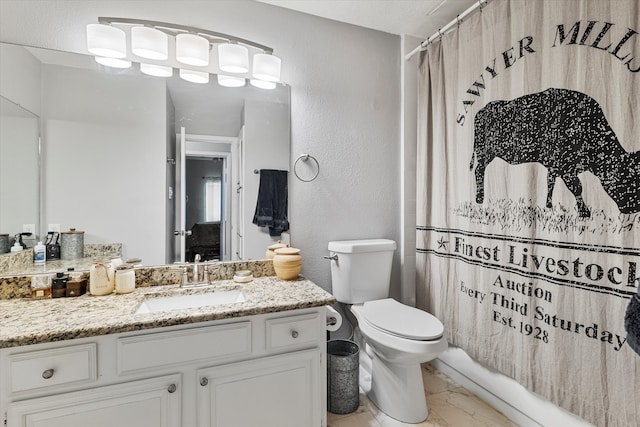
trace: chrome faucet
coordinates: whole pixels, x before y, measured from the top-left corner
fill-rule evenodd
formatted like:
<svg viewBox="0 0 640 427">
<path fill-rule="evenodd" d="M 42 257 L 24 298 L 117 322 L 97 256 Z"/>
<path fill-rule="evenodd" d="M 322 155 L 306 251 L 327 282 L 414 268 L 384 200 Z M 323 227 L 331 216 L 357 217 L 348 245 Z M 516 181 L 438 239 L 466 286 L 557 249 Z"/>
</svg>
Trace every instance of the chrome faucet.
<svg viewBox="0 0 640 427">
<path fill-rule="evenodd" d="M 201 261 L 201 257 L 200 254 L 196 254 L 194 258 L 193 274 L 193 278 L 192 283 L 194 284 L 198 284 L 199 282 L 199 262 Z"/>
</svg>

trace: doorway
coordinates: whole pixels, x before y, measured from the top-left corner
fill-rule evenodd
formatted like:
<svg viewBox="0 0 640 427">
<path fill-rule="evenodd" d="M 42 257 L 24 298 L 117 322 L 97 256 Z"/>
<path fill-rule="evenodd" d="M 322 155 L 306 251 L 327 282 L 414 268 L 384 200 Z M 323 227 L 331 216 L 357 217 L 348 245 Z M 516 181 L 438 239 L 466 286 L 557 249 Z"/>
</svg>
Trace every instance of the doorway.
<svg viewBox="0 0 640 427">
<path fill-rule="evenodd" d="M 196 254 L 199 254 L 202 261 L 215 260 L 221 260 L 224 249 L 223 230 L 222 225 L 226 219 L 225 211 L 226 205 L 225 200 L 226 192 L 224 186 L 224 176 L 226 168 L 226 158 L 214 155 L 210 156 L 196 156 L 186 155 L 186 196 L 185 222 L 186 228 L 192 232 L 186 236 L 185 245 L 185 262 L 193 262 Z"/>
<path fill-rule="evenodd" d="M 230 226 L 232 215 L 231 211 L 230 170 L 232 163 L 232 149 L 238 138 L 195 135 L 186 134 L 183 127 L 177 137 L 181 142 L 177 145 L 176 166 L 176 224 L 178 228 L 174 233 L 177 240 L 174 262 L 193 262 L 197 253 L 202 261 L 231 259 Z"/>
</svg>

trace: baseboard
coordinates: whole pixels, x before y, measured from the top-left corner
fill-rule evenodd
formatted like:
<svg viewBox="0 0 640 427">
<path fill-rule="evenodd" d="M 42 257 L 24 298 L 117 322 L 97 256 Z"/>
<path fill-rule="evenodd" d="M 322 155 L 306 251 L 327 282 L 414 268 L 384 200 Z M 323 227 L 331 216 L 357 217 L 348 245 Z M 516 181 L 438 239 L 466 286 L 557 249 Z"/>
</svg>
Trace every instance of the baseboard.
<svg viewBox="0 0 640 427">
<path fill-rule="evenodd" d="M 492 371 L 484 367 L 469 357 L 465 352 L 458 348 L 452 348 L 430 363 L 454 381 L 475 394 L 490 405 L 502 413 L 514 423 L 521 427 L 542 427 L 562 425 L 564 427 L 588 427 L 592 425 L 526 389 L 514 380 L 498 372 Z"/>
</svg>

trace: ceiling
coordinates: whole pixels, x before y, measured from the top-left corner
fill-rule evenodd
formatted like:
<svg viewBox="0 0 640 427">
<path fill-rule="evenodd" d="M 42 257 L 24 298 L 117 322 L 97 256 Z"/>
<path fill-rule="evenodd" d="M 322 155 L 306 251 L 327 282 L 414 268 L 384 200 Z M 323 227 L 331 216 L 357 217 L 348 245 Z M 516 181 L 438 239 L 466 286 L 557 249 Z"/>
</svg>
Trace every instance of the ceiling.
<svg viewBox="0 0 640 427">
<path fill-rule="evenodd" d="M 294 10 L 313 15 L 397 35 L 406 34 L 426 39 L 431 36 L 474 4 L 478 0 L 257 0 L 266 3 Z"/>
</svg>

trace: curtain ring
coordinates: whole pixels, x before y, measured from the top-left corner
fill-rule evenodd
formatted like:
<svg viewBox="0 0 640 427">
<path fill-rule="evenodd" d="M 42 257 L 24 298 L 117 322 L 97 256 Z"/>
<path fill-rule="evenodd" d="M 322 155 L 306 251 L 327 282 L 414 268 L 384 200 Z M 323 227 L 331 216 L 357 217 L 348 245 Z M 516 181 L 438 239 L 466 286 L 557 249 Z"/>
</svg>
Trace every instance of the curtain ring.
<svg viewBox="0 0 640 427">
<path fill-rule="evenodd" d="M 459 18 L 459 15 L 457 15 L 456 18 L 456 23 L 458 27 L 460 26 L 461 22 Z"/>
</svg>

